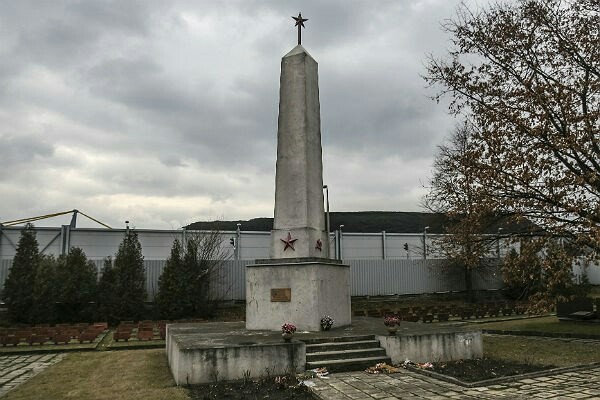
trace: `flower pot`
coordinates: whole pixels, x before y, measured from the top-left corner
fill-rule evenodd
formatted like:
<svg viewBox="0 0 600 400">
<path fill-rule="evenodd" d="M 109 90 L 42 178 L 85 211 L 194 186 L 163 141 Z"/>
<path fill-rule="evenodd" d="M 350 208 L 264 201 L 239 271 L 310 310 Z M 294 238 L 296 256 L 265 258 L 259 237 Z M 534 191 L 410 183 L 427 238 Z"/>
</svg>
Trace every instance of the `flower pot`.
<svg viewBox="0 0 600 400">
<path fill-rule="evenodd" d="M 293 333 L 282 332 L 282 338 L 283 338 L 285 342 L 290 342 L 293 336 Z"/>
<path fill-rule="evenodd" d="M 398 329 L 397 326 L 389 326 L 387 327 L 389 335 L 392 336 L 396 335 L 397 329 Z"/>
</svg>

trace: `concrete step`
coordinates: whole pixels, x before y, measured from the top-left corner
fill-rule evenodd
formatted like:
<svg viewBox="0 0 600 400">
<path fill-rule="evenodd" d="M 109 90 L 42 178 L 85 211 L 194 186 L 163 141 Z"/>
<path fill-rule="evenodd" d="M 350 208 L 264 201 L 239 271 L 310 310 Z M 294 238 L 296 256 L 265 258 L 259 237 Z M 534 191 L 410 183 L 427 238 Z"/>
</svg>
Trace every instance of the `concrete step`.
<svg viewBox="0 0 600 400">
<path fill-rule="evenodd" d="M 391 364 L 391 359 L 385 355 L 381 357 L 371 357 L 347 359 L 336 359 L 324 361 L 307 362 L 306 366 L 306 370 L 311 370 L 316 368 L 325 367 L 330 372 L 360 371 L 376 364 L 384 362 L 390 364 Z"/>
<path fill-rule="evenodd" d="M 356 336 L 351 336 L 329 337 L 325 338 L 303 339 L 302 341 L 307 344 L 318 344 L 336 342 L 348 342 L 363 341 L 372 340 L 376 339 L 374 335 L 360 335 Z"/>
<path fill-rule="evenodd" d="M 357 349 L 338 351 L 331 351 L 308 353 L 306 355 L 306 362 L 313 362 L 324 361 L 334 359 L 354 359 L 358 358 L 381 357 L 385 357 L 386 353 L 384 349 L 380 347 L 374 347 L 376 348 L 361 349 Z"/>
<path fill-rule="evenodd" d="M 381 346 L 378 340 L 361 340 L 349 342 L 347 341 L 341 342 L 330 342 L 315 344 L 306 344 L 306 353 L 324 352 L 333 351 L 339 351 L 361 349 L 377 348 Z"/>
</svg>

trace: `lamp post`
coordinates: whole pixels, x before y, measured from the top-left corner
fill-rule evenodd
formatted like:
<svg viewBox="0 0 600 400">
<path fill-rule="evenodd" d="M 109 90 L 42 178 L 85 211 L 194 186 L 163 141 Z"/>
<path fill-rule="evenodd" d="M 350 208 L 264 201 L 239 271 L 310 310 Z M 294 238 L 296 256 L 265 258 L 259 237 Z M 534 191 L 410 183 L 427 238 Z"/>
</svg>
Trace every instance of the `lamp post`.
<svg viewBox="0 0 600 400">
<path fill-rule="evenodd" d="M 328 189 L 328 185 L 323 185 L 323 189 L 325 189 L 326 199 L 326 229 L 327 235 L 326 233 L 327 243 L 327 254 L 329 258 L 330 240 L 330 236 L 329 238 L 330 232 L 330 211 L 329 202 Z"/>
<path fill-rule="evenodd" d="M 338 247 L 338 255 L 340 260 L 342 259 L 343 255 L 342 249 L 343 235 L 343 231 L 344 225 L 342 224 L 343 225 L 339 225 L 339 233 L 338 242 L 339 246 Z"/>
<path fill-rule="evenodd" d="M 241 252 L 241 223 L 237 223 L 236 234 L 236 244 L 235 248 L 236 258 L 238 260 L 240 260 L 241 256 L 240 254 Z"/>
<path fill-rule="evenodd" d="M 424 228 L 423 235 L 423 259 L 426 260 L 427 258 L 427 230 L 431 227 L 427 226 Z"/>
</svg>

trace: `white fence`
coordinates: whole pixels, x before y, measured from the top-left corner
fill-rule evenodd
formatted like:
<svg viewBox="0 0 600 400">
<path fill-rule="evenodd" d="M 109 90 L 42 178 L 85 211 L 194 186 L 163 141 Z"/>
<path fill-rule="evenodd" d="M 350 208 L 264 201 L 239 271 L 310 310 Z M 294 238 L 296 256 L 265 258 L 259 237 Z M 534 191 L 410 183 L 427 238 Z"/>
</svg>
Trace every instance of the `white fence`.
<svg viewBox="0 0 600 400">
<path fill-rule="evenodd" d="M 441 257 L 432 251 L 432 244 L 439 235 L 420 233 L 399 234 L 382 232 L 378 233 L 348 233 L 337 230 L 330 235 L 330 254 L 336 258 L 347 260 L 374 260 L 393 259 L 402 260 L 435 259 Z M 71 228 L 67 225 L 57 228 L 35 227 L 40 250 L 43 254 L 63 255 L 72 247 L 80 247 L 90 260 L 100 260 L 115 254 L 125 232 L 124 229 Z M 253 260 L 269 258 L 270 232 L 241 231 L 222 231 L 222 247 L 233 260 Z M 146 260 L 165 260 L 169 255 L 174 239 L 184 240 L 191 235 L 202 234 L 198 231 L 178 230 L 152 230 L 142 229 L 136 230 Z M 16 227 L 0 227 L 0 259 L 13 259 L 21 230 Z M 491 247 L 491 252 L 488 256 L 492 258 L 505 253 L 509 247 L 505 242 Z"/>
</svg>

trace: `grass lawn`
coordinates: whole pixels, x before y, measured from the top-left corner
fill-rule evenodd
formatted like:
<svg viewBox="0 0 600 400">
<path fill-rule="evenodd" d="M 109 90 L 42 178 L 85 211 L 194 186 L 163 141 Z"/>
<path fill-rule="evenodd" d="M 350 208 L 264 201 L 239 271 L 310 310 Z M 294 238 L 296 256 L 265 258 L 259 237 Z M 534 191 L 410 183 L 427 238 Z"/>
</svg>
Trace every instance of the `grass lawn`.
<svg viewBox="0 0 600 400">
<path fill-rule="evenodd" d="M 188 399 L 187 390 L 176 387 L 170 374 L 164 349 L 152 349 L 150 350 L 127 350 L 112 352 L 91 352 L 70 354 L 62 361 L 55 365 L 50 367 L 6 395 L 3 400 L 69 399 L 86 400 L 138 400 L 171 400 Z"/>
<path fill-rule="evenodd" d="M 538 339 L 533 339 L 515 336 L 492 337 L 484 336 L 484 356 L 492 358 L 515 361 L 533 364 L 550 365 L 554 365 L 558 367 L 563 367 L 600 362 L 600 345 L 594 344 L 571 343 L 559 341 Z"/>
<path fill-rule="evenodd" d="M 547 316 L 549 317 L 534 318 L 513 320 L 498 322 L 482 323 L 477 325 L 482 329 L 508 330 L 523 331 L 536 331 L 546 333 L 572 333 L 594 335 L 600 335 L 600 324 L 583 323 L 566 321 L 560 322 L 556 316 Z"/>
</svg>

